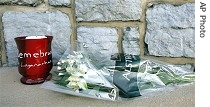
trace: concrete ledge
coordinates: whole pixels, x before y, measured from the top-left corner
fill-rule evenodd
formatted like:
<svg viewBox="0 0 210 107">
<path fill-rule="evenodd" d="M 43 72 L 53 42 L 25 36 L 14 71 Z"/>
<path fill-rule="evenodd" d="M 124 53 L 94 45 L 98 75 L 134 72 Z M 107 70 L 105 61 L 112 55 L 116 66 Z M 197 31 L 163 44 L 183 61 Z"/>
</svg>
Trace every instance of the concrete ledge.
<svg viewBox="0 0 210 107">
<path fill-rule="evenodd" d="M 0 70 L 0 103 L 1 107 L 46 107 L 50 106 L 51 107 L 194 107 L 195 105 L 195 84 L 190 84 L 179 86 L 169 87 L 162 91 L 151 93 L 132 100 L 114 102 L 110 101 L 100 100 L 88 98 L 74 96 L 60 93 L 40 88 L 41 85 L 25 85 L 19 82 L 21 76 L 18 72 L 18 71 L 17 67 L 1 67 Z"/>
</svg>

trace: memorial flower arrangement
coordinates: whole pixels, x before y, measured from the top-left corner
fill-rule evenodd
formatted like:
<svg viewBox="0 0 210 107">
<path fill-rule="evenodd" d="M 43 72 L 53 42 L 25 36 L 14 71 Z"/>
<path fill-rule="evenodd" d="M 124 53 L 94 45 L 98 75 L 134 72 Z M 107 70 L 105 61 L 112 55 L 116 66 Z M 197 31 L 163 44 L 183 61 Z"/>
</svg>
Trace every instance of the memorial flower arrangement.
<svg viewBox="0 0 210 107">
<path fill-rule="evenodd" d="M 111 82 L 116 86 L 119 88 L 119 96 L 121 97 L 128 98 L 137 97 L 145 93 L 158 90 L 169 85 L 176 85 L 188 83 L 193 83 L 195 79 L 195 75 L 193 71 L 185 67 L 176 65 L 168 64 L 163 62 L 146 59 L 141 59 L 140 56 L 136 55 L 126 54 L 119 54 L 119 57 L 121 57 L 116 60 L 116 62 L 115 66 L 105 66 L 101 72 L 107 72 L 102 74 L 109 74 L 107 75 L 103 75 L 108 78 L 112 77 Z M 106 71 L 107 69 L 109 72 Z"/>
<path fill-rule="evenodd" d="M 92 98 L 112 100 L 118 100 L 122 98 L 131 98 L 140 96 L 145 93 L 157 90 L 162 88 L 168 85 L 174 85 L 179 84 L 190 83 L 194 82 L 195 77 L 194 72 L 188 72 L 191 70 L 178 66 L 150 60 L 146 59 L 147 60 L 142 60 L 139 56 L 135 55 L 127 54 L 119 54 L 115 65 L 111 66 L 105 66 L 99 69 L 97 69 L 95 65 L 92 64 L 91 59 L 89 59 L 81 52 L 75 52 L 74 50 L 73 54 L 68 54 L 59 61 L 58 64 L 57 70 L 54 72 L 55 74 L 52 80 L 44 83 L 44 87 L 52 90 L 79 96 L 91 97 Z"/>
<path fill-rule="evenodd" d="M 59 85 L 61 89 L 66 87 L 70 90 L 69 91 L 77 93 L 79 95 L 87 95 L 90 97 L 102 99 L 116 100 L 117 96 L 118 89 L 112 84 L 104 78 L 102 74 L 97 70 L 96 70 L 94 66 L 90 64 L 89 60 L 83 56 L 83 54 L 79 52 L 74 52 L 74 55 L 70 55 L 70 53 L 65 59 L 61 59 L 58 63 L 57 71 L 55 71 L 55 76 L 53 80 L 54 82 L 52 83 Z"/>
</svg>

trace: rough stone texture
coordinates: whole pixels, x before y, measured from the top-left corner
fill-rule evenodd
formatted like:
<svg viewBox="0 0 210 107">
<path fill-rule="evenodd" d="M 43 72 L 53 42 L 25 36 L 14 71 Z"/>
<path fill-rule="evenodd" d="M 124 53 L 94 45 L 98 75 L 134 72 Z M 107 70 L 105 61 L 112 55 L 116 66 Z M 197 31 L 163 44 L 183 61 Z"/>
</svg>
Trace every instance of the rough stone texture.
<svg viewBox="0 0 210 107">
<path fill-rule="evenodd" d="M 76 5 L 76 20 L 79 21 L 108 21 L 121 20 L 125 21 L 134 20 L 139 20 L 141 15 L 142 10 L 141 9 L 141 0 L 77 0 L 75 1 Z"/>
<path fill-rule="evenodd" d="M 123 42 L 122 46 L 123 44 L 123 52 L 128 54 L 139 55 L 140 55 L 140 51 L 139 40 L 139 33 L 138 28 L 132 27 L 125 27 L 123 30 L 123 39 L 122 44 Z"/>
<path fill-rule="evenodd" d="M 157 56 L 161 56 L 178 57 L 184 56 L 187 57 L 194 57 L 195 40 L 194 36 L 195 30 L 193 29 L 182 29 L 180 30 L 168 28 L 169 29 L 164 28 L 166 29 L 161 29 L 153 31 L 150 35 L 150 33 L 147 33 L 145 40 L 145 41 L 148 45 L 149 54 Z"/>
<path fill-rule="evenodd" d="M 49 4 L 55 6 L 70 6 L 70 0 L 48 0 Z"/>
<path fill-rule="evenodd" d="M 172 66 L 176 69 L 179 69 L 175 71 L 177 72 L 176 73 L 180 74 L 184 72 L 186 73 L 186 72 L 190 73 L 195 72 L 195 66 L 192 64 L 189 63 L 185 64 L 176 64 L 174 67 L 172 64 Z M 182 70 L 180 70 L 181 67 Z M 170 66 L 171 66 L 171 65 L 170 65 Z"/>
<path fill-rule="evenodd" d="M 88 47 L 83 49 L 85 49 L 85 51 L 90 58 L 91 60 L 92 58 L 93 63 L 96 62 L 95 64 L 99 66 L 110 65 L 114 65 L 114 61 L 111 61 L 110 59 L 112 54 L 118 53 L 118 49 L 117 45 L 118 37 L 117 31 L 115 28 L 105 27 L 86 27 L 82 26 L 84 27 L 78 27 L 77 32 L 77 38 L 79 43 L 85 43 L 85 47 Z"/>
<path fill-rule="evenodd" d="M 44 0 L 0 0 L 0 4 L 12 4 L 23 5 L 27 5 L 36 6 L 42 3 L 43 3 Z"/>
<path fill-rule="evenodd" d="M 146 34 L 145 41 L 148 45 L 148 50 L 150 55 L 160 56 L 175 57 L 195 57 L 195 39 L 194 35 L 195 31 L 195 23 L 194 25 L 195 17 L 195 4 L 193 3 L 188 3 L 180 6 L 175 6 L 168 4 L 164 4 L 154 5 L 153 8 L 149 8 L 146 13 L 147 29 Z"/>
<path fill-rule="evenodd" d="M 0 48 L 0 68 L 2 65 L 2 48 Z M 0 32 L 0 47 L 2 47 L 2 43 L 1 34 Z M 0 30 L 1 32 L 1 28 L 0 26 Z M 0 23 L 0 25 L 1 25 L 1 24 Z"/>
<path fill-rule="evenodd" d="M 28 36 L 37 35 L 51 35 L 55 38 L 53 38 L 52 46 L 53 62 L 55 63 L 59 60 L 69 44 L 71 32 L 71 27 L 69 19 L 69 17 L 65 14 L 59 11 L 55 11 L 51 12 L 49 11 L 45 11 L 47 12 L 6 12 L 4 13 L 2 18 L 4 31 L 4 35 L 6 44 L 6 53 L 8 60 L 8 66 L 13 66 L 17 65 L 17 48 L 14 39 L 15 37 L 24 35 Z"/>
</svg>

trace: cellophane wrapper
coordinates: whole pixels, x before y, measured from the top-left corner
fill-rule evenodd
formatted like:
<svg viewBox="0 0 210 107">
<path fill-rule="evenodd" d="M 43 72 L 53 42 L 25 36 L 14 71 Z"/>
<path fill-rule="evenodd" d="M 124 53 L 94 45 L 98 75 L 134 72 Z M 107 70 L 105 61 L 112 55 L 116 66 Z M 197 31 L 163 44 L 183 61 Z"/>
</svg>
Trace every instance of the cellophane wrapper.
<svg viewBox="0 0 210 107">
<path fill-rule="evenodd" d="M 69 49 L 65 52 L 60 60 L 59 59 L 57 70 L 52 72 L 52 79 L 43 83 L 42 87 L 48 89 L 68 94 L 79 96 L 115 101 L 124 99 L 135 98 L 145 94 L 145 93 L 152 92 L 156 91 L 165 87 L 169 85 L 176 85 L 189 83 L 193 83 L 195 79 L 194 69 L 185 66 L 169 64 L 164 62 L 158 61 L 142 58 L 138 55 L 134 55 L 127 53 L 116 53 L 110 56 L 110 60 L 115 62 L 114 64 L 112 63 L 105 66 L 99 66 L 102 64 L 99 64 L 88 56 L 88 52 L 91 51 L 88 47 L 84 47 L 78 51 L 72 51 Z M 99 60 L 105 60 L 103 59 L 96 59 Z M 84 44 L 81 46 L 85 46 Z"/>
<path fill-rule="evenodd" d="M 116 86 L 118 87 L 119 91 L 119 96 L 122 98 L 132 98 L 136 97 L 152 92 L 160 90 L 167 86 L 179 85 L 184 84 L 194 83 L 195 77 L 194 69 L 190 64 L 186 65 L 177 65 L 169 64 L 164 62 L 148 59 L 141 59 L 138 55 L 124 54 L 118 54 L 118 57 L 114 66 L 109 66 L 103 67 L 101 71 L 104 76 L 111 82 Z"/>
<path fill-rule="evenodd" d="M 52 79 L 43 83 L 42 87 L 48 89 L 56 91 L 63 93 L 79 96 L 94 98 L 108 100 L 117 100 L 119 96 L 118 96 L 119 91 L 117 87 L 112 83 L 111 83 L 104 77 L 100 71 L 101 70 L 96 69 L 94 65 L 91 64 L 91 63 L 81 52 L 71 51 L 68 48 L 67 50 L 59 61 L 58 64 L 57 70 L 52 72 Z"/>
</svg>

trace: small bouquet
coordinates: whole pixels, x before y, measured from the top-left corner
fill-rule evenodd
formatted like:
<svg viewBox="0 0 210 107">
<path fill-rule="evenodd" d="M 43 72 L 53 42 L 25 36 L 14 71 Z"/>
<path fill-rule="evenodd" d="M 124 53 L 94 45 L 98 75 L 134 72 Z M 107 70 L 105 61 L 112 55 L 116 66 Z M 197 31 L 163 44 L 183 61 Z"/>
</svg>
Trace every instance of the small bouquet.
<svg viewBox="0 0 210 107">
<path fill-rule="evenodd" d="M 168 64 L 159 61 L 155 61 L 146 59 L 141 59 L 138 55 L 124 54 L 119 54 L 114 56 L 119 56 L 116 58 L 112 58 L 116 60 L 116 64 L 113 66 L 108 66 L 104 67 L 101 71 L 104 76 L 111 82 L 116 86 L 118 87 L 119 91 L 119 96 L 125 98 L 130 98 L 137 97 L 146 93 L 155 91 L 169 85 L 181 84 L 190 83 L 194 82 L 195 76 L 194 72 L 191 70 L 181 66 Z"/>
<path fill-rule="evenodd" d="M 188 83 L 194 82 L 195 77 L 194 72 L 192 72 L 188 69 L 176 65 L 166 64 L 162 62 L 155 61 L 146 59 L 147 60 L 142 60 L 139 55 L 123 54 L 118 54 L 111 57 L 110 60 L 114 60 L 116 61 L 115 65 L 106 66 L 98 68 L 92 64 L 92 60 L 86 57 L 86 54 L 84 54 L 80 51 L 76 52 L 75 50 L 72 55 L 67 51 L 58 63 L 57 70 L 53 72 L 53 77 L 51 81 L 48 81 L 43 84 L 43 87 L 49 89 L 60 92 L 78 96 L 90 97 L 93 98 L 110 100 L 114 101 L 123 98 L 131 98 L 140 96 L 145 93 L 157 90 L 164 87 L 168 85 Z M 95 61 L 94 64 L 98 64 Z"/>
<path fill-rule="evenodd" d="M 61 59 L 58 63 L 57 71 L 54 71 L 53 77 L 52 81 L 45 82 L 44 85 L 43 83 L 45 89 L 46 88 L 65 93 L 82 96 L 90 97 L 94 98 L 112 100 L 116 100 L 118 97 L 118 90 L 113 84 L 108 81 L 104 77 L 89 61 L 86 57 L 84 57 L 82 53 L 73 51 L 74 55 L 70 54 L 64 59 Z"/>
</svg>

